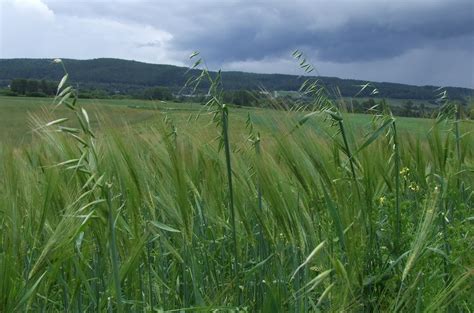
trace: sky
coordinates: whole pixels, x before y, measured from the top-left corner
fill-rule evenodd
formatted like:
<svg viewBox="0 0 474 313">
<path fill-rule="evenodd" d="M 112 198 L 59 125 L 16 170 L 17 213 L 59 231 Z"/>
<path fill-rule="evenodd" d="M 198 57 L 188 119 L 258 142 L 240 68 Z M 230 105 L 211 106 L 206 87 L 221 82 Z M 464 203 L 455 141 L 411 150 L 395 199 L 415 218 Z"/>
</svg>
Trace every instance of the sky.
<svg viewBox="0 0 474 313">
<path fill-rule="evenodd" d="M 199 51 L 211 69 L 234 70 L 264 73 L 303 74 L 297 63 L 290 54 L 298 48 L 313 65 L 319 75 L 423 85 L 474 87 L 474 0 L 288 0 L 284 1 L 244 0 L 68 0 L 0 0 L 0 58 L 69 58 L 86 59 L 104 57 L 120 58 L 161 64 L 190 65 L 188 57 L 193 51 Z"/>
</svg>

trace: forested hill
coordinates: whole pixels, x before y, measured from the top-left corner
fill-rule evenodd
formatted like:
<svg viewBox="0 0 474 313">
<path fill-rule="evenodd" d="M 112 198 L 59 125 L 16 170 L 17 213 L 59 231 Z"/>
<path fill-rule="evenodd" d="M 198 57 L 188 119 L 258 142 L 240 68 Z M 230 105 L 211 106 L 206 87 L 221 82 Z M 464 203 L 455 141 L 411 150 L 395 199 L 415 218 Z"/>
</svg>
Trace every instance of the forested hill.
<svg viewBox="0 0 474 313">
<path fill-rule="evenodd" d="M 163 86 L 176 90 L 184 86 L 187 79 L 193 72 L 187 72 L 188 68 L 169 65 L 150 64 L 141 62 L 120 59 L 100 58 L 101 59 L 83 60 L 63 59 L 70 75 L 70 79 L 85 88 L 94 88 L 123 93 L 131 93 L 135 91 L 154 86 Z M 50 59 L 0 59 L 0 88 L 9 85 L 11 80 L 19 78 L 46 80 L 59 80 L 63 74 L 61 66 L 53 63 Z M 228 90 L 238 90 L 242 89 L 253 90 L 262 87 L 268 90 L 284 90 L 288 91 L 297 90 L 305 79 L 294 75 L 272 74 L 262 74 L 239 72 L 223 72 L 222 76 L 224 88 Z M 378 97 L 405 99 L 417 99 L 430 100 L 436 97 L 436 86 L 415 86 L 402 84 L 374 82 L 373 84 L 379 91 Z M 366 81 L 355 80 L 330 77 L 319 77 L 330 90 L 337 86 L 343 96 L 354 96 Z M 474 94 L 474 89 L 452 87 L 446 87 L 448 94 L 451 99 L 463 100 Z"/>
</svg>

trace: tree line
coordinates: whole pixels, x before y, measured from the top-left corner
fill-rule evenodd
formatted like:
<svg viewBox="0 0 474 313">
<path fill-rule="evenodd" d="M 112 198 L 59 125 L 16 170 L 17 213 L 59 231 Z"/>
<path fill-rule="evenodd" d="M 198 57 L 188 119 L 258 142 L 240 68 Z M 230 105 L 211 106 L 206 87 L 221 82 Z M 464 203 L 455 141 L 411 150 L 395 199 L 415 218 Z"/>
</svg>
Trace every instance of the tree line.
<svg viewBox="0 0 474 313">
<path fill-rule="evenodd" d="M 197 102 L 203 104 L 207 102 L 207 98 L 205 94 L 197 94 L 184 96 L 177 91 L 167 87 L 161 86 L 156 86 L 143 89 L 130 90 L 128 94 L 124 94 L 117 90 L 113 91 L 95 88 L 79 88 L 79 98 L 94 98 L 99 99 L 122 98 L 183 102 Z M 282 109 L 290 109 L 303 106 L 311 108 L 311 101 L 302 96 L 274 96 L 273 93 L 256 90 L 251 91 L 242 89 L 236 90 L 226 90 L 222 93 L 224 102 L 234 106 L 267 107 Z M 3 90 L 3 95 L 16 96 L 46 97 L 55 95 L 58 82 L 47 80 L 23 79 L 13 79 L 9 85 L 9 89 Z M 436 115 L 439 105 L 432 100 L 415 104 L 412 100 L 405 100 L 399 105 L 390 105 L 392 111 L 396 116 L 417 117 L 431 117 Z M 349 112 L 358 113 L 368 113 L 375 112 L 374 108 L 385 104 L 386 99 L 381 99 L 377 100 L 373 98 L 364 99 L 356 98 L 349 100 L 345 100 L 345 104 Z M 472 100 L 465 102 L 459 102 L 462 115 L 467 117 L 474 118 L 474 104 Z"/>
<path fill-rule="evenodd" d="M 22 95 L 36 97 L 43 97 L 55 95 L 58 82 L 52 81 L 43 80 L 25 79 L 12 79 L 9 90 L 11 92 L 7 95 Z"/>
<path fill-rule="evenodd" d="M 65 63 L 72 74 L 71 81 L 79 84 L 80 88 L 103 90 L 110 94 L 118 92 L 122 95 L 131 95 L 156 86 L 168 87 L 172 90 L 180 90 L 191 76 L 199 75 L 199 73 L 184 67 L 146 63 L 119 59 L 105 59 L 79 60 L 65 59 Z M 310 77 L 280 74 L 265 74 L 222 71 L 222 78 L 223 88 L 228 91 L 237 90 L 257 90 L 262 87 L 268 90 L 278 90 L 297 91 L 303 82 Z M 25 77 L 29 79 L 43 79 L 52 81 L 62 77 L 62 68 L 52 65 L 51 60 L 35 59 L 0 59 L 0 84 L 21 77 Z M 430 101 L 436 96 L 437 86 L 415 86 L 403 84 L 380 82 L 370 83 L 378 89 L 380 98 L 411 99 Z M 337 88 L 341 95 L 345 97 L 354 97 L 367 81 L 329 77 L 311 77 L 319 80 L 329 90 Z M 445 89 L 453 100 L 465 101 L 469 97 L 474 96 L 473 90 L 468 88 L 446 87 Z M 201 93 L 209 88 L 203 83 Z M 360 93 L 358 97 L 368 97 L 367 93 Z M 210 75 L 217 75 L 214 71 Z"/>
</svg>

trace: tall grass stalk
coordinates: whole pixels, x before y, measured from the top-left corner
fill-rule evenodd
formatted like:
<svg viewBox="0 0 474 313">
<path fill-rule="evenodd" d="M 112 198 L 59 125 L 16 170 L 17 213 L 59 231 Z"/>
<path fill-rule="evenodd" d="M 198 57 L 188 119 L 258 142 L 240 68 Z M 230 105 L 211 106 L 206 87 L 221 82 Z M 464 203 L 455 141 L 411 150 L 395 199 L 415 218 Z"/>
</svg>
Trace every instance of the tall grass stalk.
<svg viewBox="0 0 474 313">
<path fill-rule="evenodd" d="M 228 108 L 225 103 L 223 103 L 222 95 L 223 89 L 222 90 L 221 71 L 217 73 L 216 77 L 212 77 L 207 67 L 203 67 L 199 76 L 189 82 L 197 89 L 204 79 L 209 85 L 208 94 L 210 98 L 206 105 L 211 109 L 214 110 L 214 118 L 217 122 L 216 124 L 221 126 L 221 133 L 222 139 L 220 143 L 224 148 L 227 175 L 228 191 L 228 203 L 230 214 L 231 223 L 234 258 L 234 273 L 238 290 L 240 289 L 239 280 L 240 271 L 239 268 L 239 250 L 237 238 L 237 234 L 236 215 L 234 205 L 233 174 L 232 170 L 231 153 L 229 135 L 229 113 Z M 204 64 L 203 59 L 199 58 L 199 53 L 194 53 L 190 56 L 190 60 L 197 59 L 191 68 L 195 69 Z M 218 120 L 218 115 L 220 115 L 220 120 Z"/>
<path fill-rule="evenodd" d="M 235 274 L 237 278 L 239 274 L 239 264 L 237 239 L 236 226 L 236 221 L 234 203 L 234 199 L 232 177 L 232 172 L 231 157 L 229 135 L 229 125 L 228 108 L 223 103 L 222 108 L 222 121 L 221 119 L 222 126 L 223 142 L 225 151 L 225 155 L 227 175 L 229 192 L 229 207 L 231 215 L 232 235 L 234 248 L 235 270 Z"/>
<path fill-rule="evenodd" d="M 394 248 L 395 252 L 399 254 L 401 250 L 400 244 L 402 231 L 401 226 L 401 219 L 400 196 L 401 183 L 400 180 L 400 170 L 401 172 L 400 163 L 400 154 L 397 129 L 396 122 L 394 118 L 391 127 L 393 131 L 392 137 L 393 143 L 394 156 L 394 160 L 395 184 L 395 196 L 396 218 L 396 222 L 395 220 L 396 228 L 394 242 Z"/>
</svg>

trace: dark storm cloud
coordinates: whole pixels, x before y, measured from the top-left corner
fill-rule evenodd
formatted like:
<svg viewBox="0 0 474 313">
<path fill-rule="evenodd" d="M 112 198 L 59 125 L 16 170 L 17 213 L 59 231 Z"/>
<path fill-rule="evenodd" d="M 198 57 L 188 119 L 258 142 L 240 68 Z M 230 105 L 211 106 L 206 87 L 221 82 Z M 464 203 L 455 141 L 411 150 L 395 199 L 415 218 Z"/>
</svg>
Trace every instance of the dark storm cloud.
<svg viewBox="0 0 474 313">
<path fill-rule="evenodd" d="M 85 6 L 83 1 L 75 2 L 50 0 L 46 1 L 53 10 L 74 15 L 78 14 L 104 16 L 119 20 L 128 19 L 135 22 L 154 26 L 172 34 L 171 47 L 178 51 L 200 50 L 203 55 L 217 63 L 244 60 L 255 60 L 286 55 L 296 48 L 301 48 L 324 61 L 344 62 L 365 61 L 389 58 L 403 54 L 408 50 L 436 44 L 444 40 L 460 39 L 460 43 L 474 34 L 474 1 L 469 0 L 395 1 L 372 0 L 352 1 L 348 0 L 334 1 L 208 1 L 180 1 L 176 3 L 165 1 L 89 1 Z M 141 44 L 149 47 L 149 42 Z"/>
<path fill-rule="evenodd" d="M 230 61 L 250 59 L 256 60 L 271 56 L 279 56 L 287 54 L 295 48 L 301 48 L 311 54 L 317 55 L 319 60 L 338 62 L 368 61 L 396 57 L 412 49 L 433 45 L 438 45 L 444 41 L 457 45 L 461 48 L 471 48 L 465 42 L 471 42 L 474 34 L 473 1 L 448 1 L 437 5 L 425 7 L 421 5 L 410 10 L 400 10 L 400 15 L 395 18 L 388 12 L 384 12 L 383 7 L 370 11 L 366 14 L 352 14 L 348 12 L 344 20 L 338 23 L 312 27 L 322 17 L 318 15 L 314 16 L 305 10 L 305 6 L 301 6 L 300 9 L 280 7 L 232 12 L 221 12 L 222 16 L 218 23 L 207 23 L 199 14 L 190 17 L 195 23 L 207 26 L 194 31 L 180 33 L 173 43 L 177 48 L 184 49 L 194 46 L 215 61 Z M 359 6 L 365 4 L 361 2 L 352 5 Z"/>
<path fill-rule="evenodd" d="M 158 63 L 183 64 L 192 51 L 199 50 L 211 68 L 295 73 L 295 64 L 290 57 L 292 50 L 301 49 L 320 70 L 322 75 L 428 84 L 454 84 L 473 87 L 474 0 L 295 0 L 290 1 L 266 0 L 184 0 L 176 1 L 154 0 L 0 0 L 7 5 L 2 15 L 26 39 L 21 41 L 5 32 L 0 57 L 41 57 L 61 55 L 78 58 L 112 56 Z M 38 42 L 37 38 L 44 38 L 40 46 L 28 43 Z M 54 42 L 70 43 L 59 45 Z"/>
</svg>

